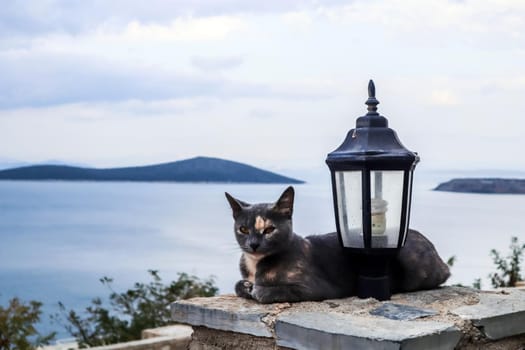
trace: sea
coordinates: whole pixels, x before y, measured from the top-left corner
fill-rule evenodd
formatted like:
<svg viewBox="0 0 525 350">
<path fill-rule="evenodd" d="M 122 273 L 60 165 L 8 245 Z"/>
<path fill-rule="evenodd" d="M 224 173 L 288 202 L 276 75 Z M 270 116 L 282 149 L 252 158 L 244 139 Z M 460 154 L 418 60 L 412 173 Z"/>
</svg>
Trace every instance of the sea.
<svg viewBox="0 0 525 350">
<path fill-rule="evenodd" d="M 235 282 L 239 279 L 238 262 L 240 252 L 233 235 L 233 220 L 224 192 L 248 202 L 272 202 L 279 197 L 287 185 L 147 183 L 124 182 L 0 181 L 0 305 L 5 307 L 9 299 L 16 296 L 25 301 L 36 300 L 43 302 L 41 321 L 37 328 L 43 333 L 57 330 L 59 339 L 69 336 L 62 325 L 49 317 L 59 312 L 58 303 L 62 302 L 68 309 L 83 310 L 94 297 L 107 297 L 110 292 L 99 280 L 103 277 L 112 277 L 114 291 L 125 291 L 136 283 L 150 281 L 148 270 L 157 270 L 164 281 L 168 282 L 177 278 L 179 272 L 185 272 L 203 279 L 213 277 L 221 293 L 232 293 Z M 508 255 L 511 236 L 517 236 L 521 242 L 525 242 L 525 195 L 497 195 L 438 192 L 432 190 L 438 183 L 465 174 L 438 172 L 415 177 L 412 207 L 411 227 L 423 233 L 434 243 L 443 260 L 456 256 L 449 284 L 471 285 L 476 278 L 482 278 L 482 288 L 490 288 L 488 275 L 496 270 L 489 253 L 495 248 L 504 255 Z M 330 185 L 328 180 L 295 186 L 294 231 L 303 236 L 336 231 Z"/>
</svg>

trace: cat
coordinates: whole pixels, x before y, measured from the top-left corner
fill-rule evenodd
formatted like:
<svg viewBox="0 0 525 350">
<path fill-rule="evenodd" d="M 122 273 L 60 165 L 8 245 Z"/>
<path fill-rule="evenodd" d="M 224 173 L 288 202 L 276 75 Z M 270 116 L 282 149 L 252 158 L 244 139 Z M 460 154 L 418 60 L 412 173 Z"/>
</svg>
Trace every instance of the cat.
<svg viewBox="0 0 525 350">
<path fill-rule="evenodd" d="M 294 199 L 294 189 L 290 185 L 275 203 L 248 204 L 225 193 L 233 213 L 235 237 L 241 249 L 240 268 L 242 279 L 236 283 L 235 288 L 237 296 L 258 301 L 260 303 L 315 301 L 340 298 L 356 295 L 357 266 L 359 262 L 356 256 L 345 252 L 339 241 L 336 233 L 309 236 L 304 238 L 294 233 L 292 227 L 292 219 Z M 391 288 L 393 292 L 404 292 L 435 288 L 446 281 L 450 274 L 448 266 L 442 261 L 432 243 L 417 231 L 409 230 L 405 244 L 398 253 L 390 269 Z"/>
</svg>

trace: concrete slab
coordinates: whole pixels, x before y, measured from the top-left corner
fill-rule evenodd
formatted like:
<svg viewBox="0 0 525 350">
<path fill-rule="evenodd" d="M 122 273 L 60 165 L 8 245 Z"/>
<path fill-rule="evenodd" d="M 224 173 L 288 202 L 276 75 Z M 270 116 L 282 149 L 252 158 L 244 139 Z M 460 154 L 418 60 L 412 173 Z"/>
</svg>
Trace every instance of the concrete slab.
<svg viewBox="0 0 525 350">
<path fill-rule="evenodd" d="M 133 341 L 121 343 L 114 344 L 105 346 L 93 347 L 89 349 L 96 350 L 149 350 L 153 349 L 172 350 L 179 350 L 186 349 L 189 344 L 189 340 L 178 340 L 168 336 L 162 336 L 158 337 Z"/>
<path fill-rule="evenodd" d="M 176 322 L 184 323 L 195 326 L 204 326 L 209 328 L 241 333 L 262 337 L 272 337 L 272 331 L 263 320 L 270 313 L 278 310 L 278 304 L 267 305 L 263 305 L 231 295 L 224 295 L 224 296 L 212 298 L 194 298 L 189 300 L 179 301 L 172 304 L 172 319 Z"/>
<path fill-rule="evenodd" d="M 311 312 L 296 312 L 278 316 L 275 328 L 277 340 L 277 345 L 303 350 L 318 349 L 432 349 L 454 349 L 461 336 L 461 331 L 451 323 L 447 323 L 431 321 L 399 321 L 383 318 L 357 316 L 341 313 L 322 314 Z"/>
<path fill-rule="evenodd" d="M 171 325 L 167 326 L 149 329 L 144 329 L 141 333 L 141 338 L 146 339 L 163 336 L 172 337 L 180 339 L 190 339 L 193 332 L 192 326 L 180 325 Z"/>
<path fill-rule="evenodd" d="M 369 312 L 372 315 L 385 317 L 389 319 L 396 320 L 413 320 L 431 316 L 439 314 L 437 311 L 428 309 L 423 309 L 411 306 L 400 304 L 389 303 L 387 302 Z"/>
<path fill-rule="evenodd" d="M 509 289 L 511 288 L 493 292 L 485 292 L 479 294 L 479 303 L 472 305 L 467 305 L 459 307 L 450 312 L 466 320 L 470 320 L 488 339 L 499 339 L 523 333 L 525 333 L 525 291 L 518 289 Z"/>
</svg>

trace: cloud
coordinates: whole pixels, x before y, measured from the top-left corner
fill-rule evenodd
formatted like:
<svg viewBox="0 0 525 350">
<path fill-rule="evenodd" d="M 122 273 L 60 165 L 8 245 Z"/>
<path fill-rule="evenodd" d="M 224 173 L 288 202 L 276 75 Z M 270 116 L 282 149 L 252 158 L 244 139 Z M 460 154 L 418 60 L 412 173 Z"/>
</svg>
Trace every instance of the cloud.
<svg viewBox="0 0 525 350">
<path fill-rule="evenodd" d="M 214 17 L 196 18 L 188 17 L 182 18 L 178 18 L 165 25 L 153 24 L 145 24 L 138 21 L 133 21 L 127 24 L 123 32 L 116 35 L 124 39 L 130 41 L 186 41 L 215 40 L 222 39 L 232 32 L 242 27 L 243 22 L 240 18 L 231 16 L 212 16 Z"/>
<path fill-rule="evenodd" d="M 306 7 L 314 8 L 319 6 L 318 1 L 291 0 L 284 1 L 280 0 L 252 1 L 238 0 L 179 0 L 175 1 L 157 0 L 144 1 L 140 0 L 94 0 L 90 1 L 80 0 L 31 0 L 21 1 L 7 0 L 2 3 L 2 11 L 0 11 L 0 37 L 41 35 L 47 33 L 68 33 L 77 35 L 87 31 L 91 31 L 100 26 L 119 28 L 124 27 L 131 22 L 138 22 L 150 25 L 160 24 L 164 25 L 172 22 L 174 18 L 192 16 L 203 17 L 247 13 L 269 13 L 294 11 Z M 348 3 L 342 0 L 323 0 L 323 6 Z"/>
<path fill-rule="evenodd" d="M 313 19 L 311 15 L 306 11 L 297 11 L 293 12 L 289 12 L 285 13 L 282 17 L 284 22 L 289 24 L 292 25 L 300 27 L 305 27 L 309 26 L 313 24 Z"/>
<path fill-rule="evenodd" d="M 507 150 L 523 149 L 521 97 L 525 84 L 522 66 L 525 55 L 525 1 L 452 1 L 430 0 L 423 7 L 418 0 L 364 1 L 301 1 L 187 0 L 175 1 L 29 0 L 4 2 L 0 16 L 0 124 L 3 155 L 21 159 L 76 158 L 75 153 L 91 162 L 98 158 L 140 157 L 144 160 L 180 158 L 210 151 L 242 160 L 263 159 L 266 165 L 278 161 L 303 164 L 323 158 L 340 142 L 347 128 L 355 125 L 354 118 L 365 113 L 366 84 L 371 77 L 377 82 L 380 112 L 385 114 L 408 147 L 420 151 L 425 160 L 431 163 L 496 161 L 503 162 L 516 154 Z M 104 140 L 94 149 L 93 138 Z M 500 111 L 510 105 L 511 112 Z"/>
<path fill-rule="evenodd" d="M 193 56 L 191 60 L 192 65 L 197 68 L 204 71 L 215 71 L 231 69 L 235 68 L 241 65 L 245 60 L 240 56 L 218 57 L 211 57 Z"/>
<path fill-rule="evenodd" d="M 326 18 L 336 23 L 345 24 L 373 25 L 369 31 L 381 28 L 391 37 L 403 37 L 409 46 L 416 44 L 421 48 L 432 47 L 438 45 L 442 47 L 467 46 L 496 48 L 497 47 L 516 48 L 524 40 L 525 22 L 523 15 L 525 8 L 525 2 L 517 0 L 483 1 L 467 0 L 458 2 L 454 1 L 431 0 L 425 1 L 425 6 L 421 6 L 421 2 L 416 0 L 394 0 L 390 1 L 356 1 L 343 6 L 323 7 L 317 11 L 318 16 Z"/>
<path fill-rule="evenodd" d="M 273 117 L 273 112 L 268 109 L 260 108 L 259 109 L 255 109 L 249 112 L 249 115 L 254 118 L 263 119 L 269 119 Z"/>
<path fill-rule="evenodd" d="M 121 101 L 134 99 L 145 100 L 166 99 L 219 94 L 226 82 L 221 79 L 160 70 L 149 67 L 133 66 L 125 66 L 117 62 L 105 61 L 83 56 L 61 55 L 23 55 L 0 56 L 0 108 L 14 108 L 28 106 L 41 106 L 85 102 Z"/>
<path fill-rule="evenodd" d="M 459 102 L 458 98 L 454 94 L 452 91 L 448 90 L 435 90 L 431 92 L 430 101 L 432 104 L 449 106 L 453 106 L 458 104 Z"/>
<path fill-rule="evenodd" d="M 257 97 L 261 98 L 274 97 L 288 99 L 310 99 L 330 97 L 331 92 L 323 91 L 304 85 L 271 84 L 229 79 L 211 74 L 200 74 L 162 69 L 156 67 L 125 64 L 86 56 L 66 55 L 50 55 L 19 52 L 15 53 L 0 55 L 0 109 L 47 106 L 77 103 L 100 102 L 119 102 L 131 100 L 149 101 L 179 99 L 194 97 L 211 96 L 227 98 L 244 97 Z M 239 64 L 234 57 L 216 60 L 210 59 L 198 62 L 208 69 L 218 69 Z"/>
<path fill-rule="evenodd" d="M 117 103 L 93 103 L 6 110 L 0 110 L 0 122 L 3 134 L 0 140 L 0 149 L 10 149 L 9 157 L 35 162 L 52 158 L 86 163 L 98 166 L 115 166 L 121 164 L 143 164 L 167 161 L 201 155 L 219 156 L 264 165 L 295 162 L 306 164 L 310 158 L 323 160 L 329 148 L 334 148 L 343 136 L 340 129 L 335 130 L 336 137 L 328 141 L 328 148 L 323 144 L 326 134 L 331 134 L 325 116 L 338 116 L 337 109 L 341 104 L 328 100 L 265 98 L 239 98 L 228 100 L 215 97 L 199 98 L 195 97 L 181 100 L 159 101 L 132 101 Z"/>
</svg>

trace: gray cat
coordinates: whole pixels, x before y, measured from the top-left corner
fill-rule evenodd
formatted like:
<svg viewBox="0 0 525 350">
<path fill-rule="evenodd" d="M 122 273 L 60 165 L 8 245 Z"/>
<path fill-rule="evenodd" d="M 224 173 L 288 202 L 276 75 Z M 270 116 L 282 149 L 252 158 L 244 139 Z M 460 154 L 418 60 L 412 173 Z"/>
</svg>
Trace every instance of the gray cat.
<svg viewBox="0 0 525 350">
<path fill-rule="evenodd" d="M 310 236 L 303 238 L 294 233 L 292 227 L 292 219 L 294 196 L 294 188 L 289 186 L 275 203 L 249 204 L 234 198 L 225 192 L 233 212 L 235 237 L 243 253 L 240 260 L 241 280 L 236 283 L 235 290 L 238 296 L 256 300 L 261 303 L 311 301 L 346 297 L 356 295 L 357 263 L 356 257 L 345 253 L 338 240 L 337 233 Z M 430 241 L 417 231 L 409 230 L 405 246 L 400 251 L 390 269 L 392 291 L 397 292 L 436 288 L 450 276 L 448 267 L 441 259 Z"/>
</svg>

